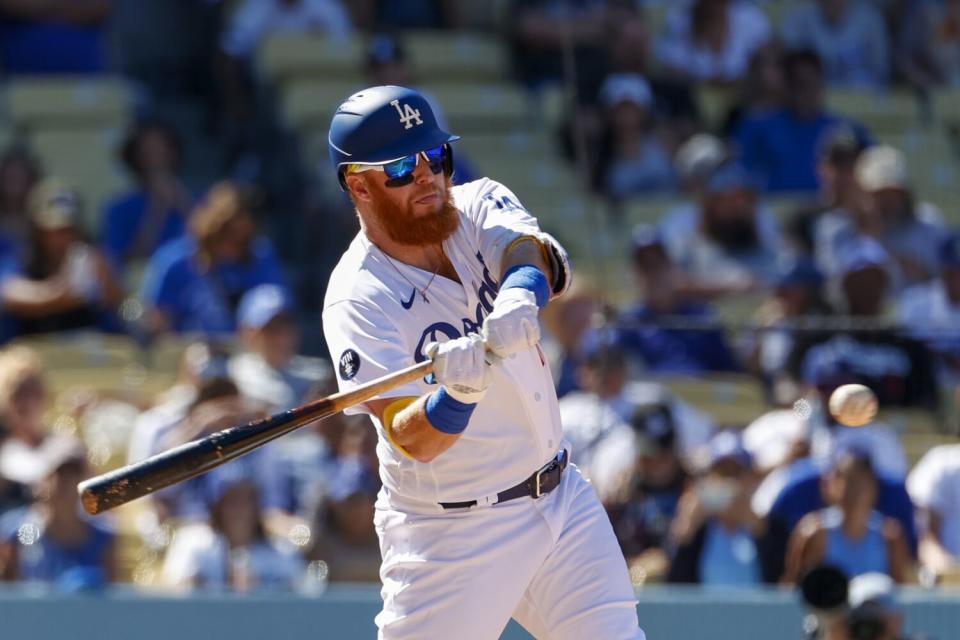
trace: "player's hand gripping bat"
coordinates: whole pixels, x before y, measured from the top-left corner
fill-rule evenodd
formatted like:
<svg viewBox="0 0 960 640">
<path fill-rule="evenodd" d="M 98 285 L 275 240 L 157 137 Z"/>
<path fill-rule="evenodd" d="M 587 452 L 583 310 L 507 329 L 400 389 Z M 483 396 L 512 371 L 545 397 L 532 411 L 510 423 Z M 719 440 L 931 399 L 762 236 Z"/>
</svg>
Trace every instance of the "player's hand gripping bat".
<svg viewBox="0 0 960 640">
<path fill-rule="evenodd" d="M 324 418 L 402 385 L 433 373 L 433 360 L 427 360 L 344 392 L 336 393 L 300 406 L 242 426 L 235 426 L 184 444 L 141 461 L 81 482 L 77 488 L 83 505 L 88 514 L 97 514 L 174 484 L 197 476 L 247 453 L 308 423 Z"/>
</svg>

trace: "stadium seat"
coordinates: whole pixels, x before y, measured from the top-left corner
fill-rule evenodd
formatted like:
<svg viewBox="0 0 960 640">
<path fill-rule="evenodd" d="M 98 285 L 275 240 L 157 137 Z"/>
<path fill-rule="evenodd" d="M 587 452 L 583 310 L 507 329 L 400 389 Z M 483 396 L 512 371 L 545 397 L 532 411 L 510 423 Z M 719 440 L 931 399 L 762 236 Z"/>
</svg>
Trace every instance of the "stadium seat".
<svg viewBox="0 0 960 640">
<path fill-rule="evenodd" d="M 460 0 L 458 10 L 464 27 L 469 29 L 486 30 L 495 30 L 503 28 L 509 16 L 508 11 L 510 0 Z"/>
<path fill-rule="evenodd" d="M 329 127 L 330 119 L 338 106 L 345 98 L 363 87 L 361 80 L 347 78 L 320 81 L 316 79 L 296 78 L 285 86 L 282 97 L 283 111 L 288 122 L 295 128 L 322 128 L 325 132 Z"/>
<path fill-rule="evenodd" d="M 651 224 L 656 224 L 665 212 L 680 204 L 681 200 L 674 195 L 670 194 L 652 195 L 632 198 L 623 203 L 623 220 L 631 226 L 642 223 Z"/>
<path fill-rule="evenodd" d="M 681 399 L 710 414 L 719 425 L 724 426 L 742 427 L 748 424 L 768 410 L 760 385 L 756 379 L 744 374 L 711 374 L 703 377 L 669 377 L 656 379 Z"/>
<path fill-rule="evenodd" d="M 505 70 L 509 68 L 505 46 L 501 39 L 493 35 L 485 35 L 461 32 L 427 31 L 404 32 L 403 39 L 415 76 L 428 82 L 445 81 L 466 82 L 471 80 L 482 81 L 495 81 L 503 79 Z"/>
<path fill-rule="evenodd" d="M 938 205 L 950 224 L 960 224 L 960 213 L 956 209 L 957 184 L 960 179 L 960 151 L 942 126 L 938 124 L 928 130 L 917 129 L 883 137 L 882 141 L 892 145 L 903 151 L 907 155 L 909 176 L 919 198 Z"/>
<path fill-rule="evenodd" d="M 74 128 L 84 126 L 95 126 L 116 125 L 126 122 L 133 100 L 130 88 L 124 80 L 116 77 L 102 76 L 60 78 L 59 77 L 17 77 L 10 80 L 7 97 L 10 119 L 15 126 L 29 130 L 36 130 L 54 127 Z"/>
<path fill-rule="evenodd" d="M 827 93 L 827 102 L 830 109 L 841 115 L 855 118 L 869 128 L 876 135 L 881 137 L 887 133 L 896 133 L 915 126 L 921 123 L 921 113 L 920 106 L 914 94 L 902 89 L 894 89 L 884 92 L 832 88 Z"/>
<path fill-rule="evenodd" d="M 303 77 L 318 79 L 356 80 L 362 69 L 364 42 L 363 38 L 353 37 L 347 40 L 341 40 L 313 34 L 281 34 L 268 37 L 260 47 L 257 53 L 257 66 L 265 76 L 281 84 Z"/>
<path fill-rule="evenodd" d="M 960 88 L 954 87 L 948 88 L 940 88 L 934 94 L 933 98 L 934 110 L 937 117 L 941 122 L 949 126 L 960 127 L 960 92 Z"/>
<path fill-rule="evenodd" d="M 120 132 L 111 128 L 71 129 L 44 128 L 34 132 L 29 138 L 30 145 L 47 173 L 62 178 L 79 190 L 84 202 L 84 226 L 90 233 L 98 230 L 100 210 L 107 198 L 123 189 L 127 184 L 127 179 L 121 168 L 114 159 Z"/>
<path fill-rule="evenodd" d="M 423 87 L 442 107 L 451 127 L 458 132 L 474 132 L 479 134 L 500 133 L 523 129 L 530 126 L 530 102 L 524 91 L 512 84 L 445 83 L 427 85 Z"/>
</svg>

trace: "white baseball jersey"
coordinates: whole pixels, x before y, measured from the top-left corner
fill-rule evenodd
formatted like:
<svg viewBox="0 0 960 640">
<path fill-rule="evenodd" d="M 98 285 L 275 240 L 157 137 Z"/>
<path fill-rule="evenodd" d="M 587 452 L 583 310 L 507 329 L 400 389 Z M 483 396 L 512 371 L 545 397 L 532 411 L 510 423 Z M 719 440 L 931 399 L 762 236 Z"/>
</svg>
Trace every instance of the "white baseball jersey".
<svg viewBox="0 0 960 640">
<path fill-rule="evenodd" d="M 323 310 L 324 331 L 342 391 L 425 360 L 424 347 L 432 341 L 442 342 L 480 331 L 498 293 L 503 252 L 514 239 L 538 231 L 537 221 L 520 204 L 515 195 L 499 183 L 486 178 L 452 188 L 454 202 L 461 216 L 458 230 L 442 244 L 459 277 L 460 283 L 434 274 L 391 259 L 359 233 L 331 275 Z M 371 415 L 378 433 L 377 449 L 386 496 L 394 505 L 435 512 L 438 503 L 484 499 L 519 483 L 554 456 L 561 445 L 562 429 L 553 382 L 544 354 L 537 345 L 493 365 L 493 381 L 483 401 L 478 404 L 465 431 L 453 446 L 429 463 L 417 462 L 390 444 L 382 424 Z M 418 397 L 438 387 L 421 380 L 392 390 L 380 397 Z M 347 412 L 369 412 L 362 405 Z M 426 302 L 418 291 L 425 289 Z"/>
</svg>

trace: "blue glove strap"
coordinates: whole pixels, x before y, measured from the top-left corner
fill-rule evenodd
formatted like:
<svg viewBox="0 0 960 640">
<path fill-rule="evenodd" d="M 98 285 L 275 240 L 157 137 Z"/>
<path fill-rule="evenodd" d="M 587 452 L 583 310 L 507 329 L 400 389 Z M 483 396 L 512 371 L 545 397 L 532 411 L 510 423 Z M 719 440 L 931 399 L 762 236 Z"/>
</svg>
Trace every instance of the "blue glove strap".
<svg viewBox="0 0 960 640">
<path fill-rule="evenodd" d="M 448 394 L 445 388 L 442 386 L 427 398 L 425 406 L 425 415 L 432 426 L 439 431 L 450 434 L 460 434 L 465 430 L 476 405 L 475 403 L 464 403 L 457 400 Z"/>
<path fill-rule="evenodd" d="M 550 294 L 550 286 L 545 275 L 542 270 L 533 265 L 527 264 L 512 266 L 505 274 L 500 289 L 502 290 L 513 288 L 524 288 L 534 293 L 537 306 L 541 308 L 547 304 Z"/>
</svg>

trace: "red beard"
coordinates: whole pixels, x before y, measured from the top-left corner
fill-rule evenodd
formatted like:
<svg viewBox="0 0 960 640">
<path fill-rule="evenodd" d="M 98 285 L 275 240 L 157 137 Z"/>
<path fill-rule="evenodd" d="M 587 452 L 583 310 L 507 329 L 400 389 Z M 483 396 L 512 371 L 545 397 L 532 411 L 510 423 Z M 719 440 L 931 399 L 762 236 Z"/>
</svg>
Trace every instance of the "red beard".
<svg viewBox="0 0 960 640">
<path fill-rule="evenodd" d="M 387 188 L 377 185 L 368 182 L 368 187 L 373 195 L 374 203 L 372 209 L 376 222 L 392 241 L 406 246 L 423 246 L 440 244 L 454 233 L 459 225 L 459 212 L 454 204 L 451 189 L 452 185 L 448 177 L 446 186 L 447 198 L 435 213 L 419 216 L 415 216 L 402 205 L 396 203 L 391 199 L 380 193 Z M 422 197 L 425 193 L 412 198 Z"/>
</svg>

